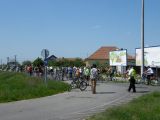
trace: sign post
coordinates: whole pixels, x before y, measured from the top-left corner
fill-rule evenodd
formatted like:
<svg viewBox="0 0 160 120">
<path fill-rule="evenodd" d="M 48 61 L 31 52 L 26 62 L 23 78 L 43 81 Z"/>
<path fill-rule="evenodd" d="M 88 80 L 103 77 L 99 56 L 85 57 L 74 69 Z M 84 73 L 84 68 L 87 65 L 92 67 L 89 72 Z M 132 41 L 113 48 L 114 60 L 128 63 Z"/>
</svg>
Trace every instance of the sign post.
<svg viewBox="0 0 160 120">
<path fill-rule="evenodd" d="M 47 67 L 48 63 L 47 58 L 49 55 L 49 51 L 47 49 L 43 49 L 41 52 L 41 54 L 44 59 L 45 73 L 45 83 L 47 86 Z"/>
</svg>

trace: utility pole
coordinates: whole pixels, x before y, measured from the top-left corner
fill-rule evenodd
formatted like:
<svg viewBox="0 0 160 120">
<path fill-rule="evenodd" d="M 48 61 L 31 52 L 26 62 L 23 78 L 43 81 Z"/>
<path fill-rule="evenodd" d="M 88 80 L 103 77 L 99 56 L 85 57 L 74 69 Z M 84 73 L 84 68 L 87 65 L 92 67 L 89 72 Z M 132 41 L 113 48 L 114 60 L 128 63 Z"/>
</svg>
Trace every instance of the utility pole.
<svg viewBox="0 0 160 120">
<path fill-rule="evenodd" d="M 15 70 L 16 72 L 17 64 L 17 57 L 16 59 L 17 56 L 15 54 Z"/>
<path fill-rule="evenodd" d="M 49 51 L 47 49 L 43 49 L 41 52 L 41 54 L 44 58 L 44 62 L 45 72 L 45 81 L 44 81 L 47 87 L 47 67 L 48 63 L 47 58 L 49 55 Z"/>
<path fill-rule="evenodd" d="M 15 67 L 17 64 L 16 65 L 17 62 L 17 56 L 15 54 Z"/>
<path fill-rule="evenodd" d="M 1 70 L 3 68 L 2 65 L 2 58 L 1 61 Z"/>
<path fill-rule="evenodd" d="M 7 57 L 7 65 L 9 65 L 9 57 Z"/>
<path fill-rule="evenodd" d="M 144 0 L 142 0 L 142 15 L 141 18 L 142 16 L 141 21 L 141 54 L 142 52 L 141 57 L 141 61 L 142 59 L 141 64 L 141 77 L 144 71 Z"/>
</svg>

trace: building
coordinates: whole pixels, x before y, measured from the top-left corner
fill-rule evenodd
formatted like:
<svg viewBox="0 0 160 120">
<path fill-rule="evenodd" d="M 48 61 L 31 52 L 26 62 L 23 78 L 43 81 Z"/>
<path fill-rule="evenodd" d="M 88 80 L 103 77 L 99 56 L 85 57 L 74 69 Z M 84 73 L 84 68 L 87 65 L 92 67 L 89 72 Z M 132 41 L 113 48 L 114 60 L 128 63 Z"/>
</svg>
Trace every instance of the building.
<svg viewBox="0 0 160 120">
<path fill-rule="evenodd" d="M 48 61 L 52 61 L 57 59 L 58 58 L 54 55 L 52 55 L 47 58 L 45 59 Z"/>
<path fill-rule="evenodd" d="M 115 46 L 103 46 L 100 48 L 92 54 L 87 58 L 86 57 L 85 63 L 86 61 L 86 66 L 92 66 L 92 64 L 93 64 L 108 65 L 109 67 L 109 54 L 111 51 L 122 50 Z M 135 58 L 133 56 L 129 55 L 127 55 L 127 65 L 135 65 Z M 119 68 L 121 72 L 122 71 L 121 68 Z M 121 67 L 120 65 L 119 67 Z"/>
</svg>

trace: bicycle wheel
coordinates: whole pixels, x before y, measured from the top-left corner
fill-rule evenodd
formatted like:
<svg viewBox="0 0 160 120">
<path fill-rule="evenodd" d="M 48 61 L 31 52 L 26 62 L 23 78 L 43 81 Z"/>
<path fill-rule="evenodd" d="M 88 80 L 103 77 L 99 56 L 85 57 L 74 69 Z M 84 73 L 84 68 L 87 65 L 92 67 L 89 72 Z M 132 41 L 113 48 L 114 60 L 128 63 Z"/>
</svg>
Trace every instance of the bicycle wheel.
<svg viewBox="0 0 160 120">
<path fill-rule="evenodd" d="M 112 81 L 118 81 L 116 77 L 112 77 Z"/>
<path fill-rule="evenodd" d="M 87 83 L 85 81 L 81 81 L 79 87 L 81 91 L 84 91 L 87 87 Z"/>
<path fill-rule="evenodd" d="M 158 85 L 158 81 L 156 80 L 151 80 L 150 84 L 151 82 L 151 85 L 155 86 Z"/>
<path fill-rule="evenodd" d="M 72 89 L 76 88 L 76 86 L 75 82 L 72 81 L 70 85 Z"/>
<path fill-rule="evenodd" d="M 145 85 L 149 85 L 147 80 L 145 80 L 144 83 Z"/>
</svg>

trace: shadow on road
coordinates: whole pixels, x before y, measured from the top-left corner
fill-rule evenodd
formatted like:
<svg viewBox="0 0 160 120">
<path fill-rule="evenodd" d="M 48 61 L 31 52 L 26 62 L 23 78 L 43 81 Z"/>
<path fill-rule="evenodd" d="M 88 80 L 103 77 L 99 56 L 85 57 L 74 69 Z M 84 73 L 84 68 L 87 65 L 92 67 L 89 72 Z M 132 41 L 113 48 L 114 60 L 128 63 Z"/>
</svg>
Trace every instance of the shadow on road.
<svg viewBox="0 0 160 120">
<path fill-rule="evenodd" d="M 96 92 L 96 94 L 112 94 L 117 92 Z"/>
<path fill-rule="evenodd" d="M 135 88 L 147 88 L 149 87 L 139 86 L 137 87 Z"/>
<path fill-rule="evenodd" d="M 147 93 L 151 91 L 149 91 L 137 91 L 137 93 Z"/>
</svg>

